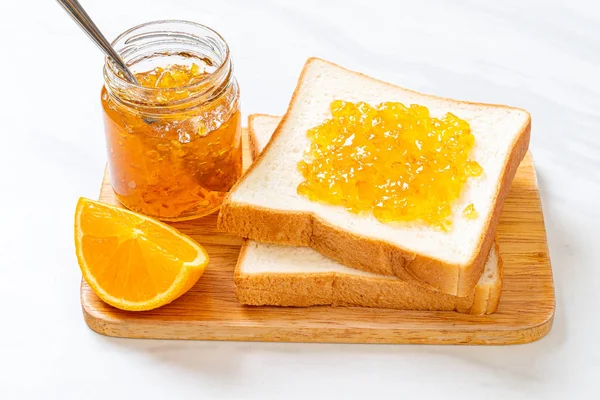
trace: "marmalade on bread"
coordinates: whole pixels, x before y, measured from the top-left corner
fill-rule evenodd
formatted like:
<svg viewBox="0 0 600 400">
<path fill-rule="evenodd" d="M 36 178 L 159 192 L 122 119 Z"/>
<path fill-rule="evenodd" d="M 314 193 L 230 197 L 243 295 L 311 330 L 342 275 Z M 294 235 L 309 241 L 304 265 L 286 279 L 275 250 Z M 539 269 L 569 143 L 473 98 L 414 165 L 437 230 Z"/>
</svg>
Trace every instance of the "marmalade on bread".
<svg viewBox="0 0 600 400">
<path fill-rule="evenodd" d="M 211 102 L 179 112 L 175 107 L 190 96 L 190 87 L 202 81 L 209 74 L 204 66 L 194 63 L 190 65 L 170 65 L 134 74 L 138 82 L 142 87 L 159 89 L 153 102 L 159 105 L 171 105 L 175 111 L 167 116 L 146 117 L 133 108 L 124 106 L 107 94 L 105 86 L 102 91 L 102 102 L 106 124 L 106 133 L 111 169 L 112 185 L 120 201 L 130 209 L 164 220 L 181 220 L 204 215 L 213 211 L 220 206 L 225 196 L 242 173 L 241 118 L 239 107 L 227 113 L 229 97 L 224 95 Z"/>
<path fill-rule="evenodd" d="M 468 219 L 475 219 L 478 217 L 478 213 L 475 208 L 473 204 L 474 203 L 469 203 L 463 210 L 463 216 Z"/>
<path fill-rule="evenodd" d="M 407 222 L 420 221 L 445 231 L 451 230 L 452 202 L 459 198 L 467 180 L 482 174 L 483 168 L 468 156 L 476 142 L 467 122 L 448 112 L 441 118 L 433 118 L 426 107 L 414 104 L 407 107 L 397 102 L 385 102 L 374 107 L 364 102 L 350 102 L 335 99 L 330 105 L 332 117 L 307 132 L 310 145 L 298 167 L 304 178 L 297 188 L 297 192 L 313 201 L 342 206 L 354 213 L 371 212 L 381 222 Z M 473 204 L 469 204 L 463 211 L 463 216 L 470 219 L 478 217 Z"/>
</svg>

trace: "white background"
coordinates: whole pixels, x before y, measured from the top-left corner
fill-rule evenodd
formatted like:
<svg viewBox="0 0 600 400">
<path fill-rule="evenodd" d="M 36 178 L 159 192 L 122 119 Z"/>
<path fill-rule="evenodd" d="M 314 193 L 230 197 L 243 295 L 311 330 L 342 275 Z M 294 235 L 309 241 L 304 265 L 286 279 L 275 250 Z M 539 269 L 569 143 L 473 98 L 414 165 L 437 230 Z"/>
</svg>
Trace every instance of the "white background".
<svg viewBox="0 0 600 400">
<path fill-rule="evenodd" d="M 1 0 L 0 5 L 0 300 L 0 399 L 73 399 L 346 398 L 371 399 L 383 396 L 394 398 L 561 399 L 591 399 L 600 397 L 600 199 L 600 7 L 597 1 L 466 1 L 320 1 L 306 0 L 302 2 L 195 0 L 81 0 L 109 39 L 134 25 L 156 19 L 180 18 L 204 23 L 221 32 L 231 46 L 246 115 L 255 112 L 283 114 L 305 58 L 315 55 L 415 90 L 472 101 L 504 103 L 529 109 L 533 119 L 531 148 L 536 162 L 556 286 L 557 307 L 554 328 L 547 337 L 533 344 L 507 347 L 464 347 L 145 341 L 108 338 L 89 331 L 82 318 L 79 300 L 80 274 L 74 254 L 72 224 L 74 207 L 78 196 L 97 197 L 105 160 L 99 93 L 102 83 L 103 56 L 53 0 Z"/>
</svg>

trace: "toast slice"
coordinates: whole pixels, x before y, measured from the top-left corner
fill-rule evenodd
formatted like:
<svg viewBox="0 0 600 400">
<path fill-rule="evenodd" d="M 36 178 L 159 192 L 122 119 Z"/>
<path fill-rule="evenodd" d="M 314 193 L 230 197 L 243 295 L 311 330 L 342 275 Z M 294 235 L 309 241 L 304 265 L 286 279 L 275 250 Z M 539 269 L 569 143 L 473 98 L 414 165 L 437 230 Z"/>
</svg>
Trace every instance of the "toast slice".
<svg viewBox="0 0 600 400">
<path fill-rule="evenodd" d="M 308 247 L 294 247 L 260 243 L 245 239 L 235 270 L 235 295 L 241 303 L 251 305 L 297 306 L 329 305 L 336 306 L 341 305 L 399 309 L 408 310 L 428 310 L 468 312 L 474 314 L 494 313 L 499 301 L 502 282 L 502 262 L 496 244 L 492 249 L 486 262 L 485 269 L 473 293 L 465 297 L 452 296 L 441 292 L 425 289 L 418 285 L 390 276 L 378 275 L 346 267 Z M 251 147 L 253 154 L 259 154 L 268 142 L 280 119 L 276 117 L 264 115 L 251 115 L 248 124 Z"/>
<path fill-rule="evenodd" d="M 402 279 L 418 282 L 428 288 L 463 297 L 470 295 L 481 276 L 485 262 L 491 248 L 502 204 L 518 166 L 527 151 L 530 133 L 530 116 L 526 111 L 512 107 L 464 102 L 417 93 L 348 70 L 326 61 L 314 58 L 308 60 L 302 72 L 286 114 L 278 125 L 272 139 L 246 174 L 234 187 L 222 205 L 217 226 L 222 230 L 262 242 L 298 246 L 308 246 L 350 267 L 378 274 L 396 276 Z M 357 216 L 340 207 L 313 202 L 295 192 L 303 179 L 297 166 L 309 144 L 306 132 L 330 117 L 329 104 L 336 99 L 374 104 L 390 101 L 427 106 L 434 118 L 450 112 L 469 122 L 476 142 L 470 156 L 484 168 L 483 176 L 468 181 L 460 198 L 453 205 L 453 227 L 448 233 L 418 224 L 397 225 L 382 223 L 372 216 Z M 461 210 L 469 203 L 473 203 L 480 216 L 475 219 L 463 218 Z"/>
</svg>

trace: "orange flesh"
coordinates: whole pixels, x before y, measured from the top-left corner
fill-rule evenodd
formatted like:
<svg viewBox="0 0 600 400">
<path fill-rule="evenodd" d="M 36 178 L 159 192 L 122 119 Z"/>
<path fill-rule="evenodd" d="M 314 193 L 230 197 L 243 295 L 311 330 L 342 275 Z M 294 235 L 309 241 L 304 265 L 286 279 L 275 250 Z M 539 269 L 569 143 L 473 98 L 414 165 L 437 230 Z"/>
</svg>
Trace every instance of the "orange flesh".
<svg viewBox="0 0 600 400">
<path fill-rule="evenodd" d="M 121 209 L 113 208 L 88 201 L 84 202 L 80 201 L 78 216 L 78 253 L 84 258 L 80 261 L 84 267 L 84 277 L 92 277 L 102 289 L 113 298 L 122 299 L 132 303 L 144 303 L 169 290 L 180 275 L 185 263 L 191 263 L 198 260 L 200 250 L 181 238 L 178 234 L 163 228 L 152 221 L 142 219 Z M 193 279 L 192 285 L 203 272 L 199 271 Z"/>
<path fill-rule="evenodd" d="M 459 198 L 467 180 L 482 175 L 483 168 L 468 156 L 476 142 L 467 122 L 450 113 L 440 118 L 432 118 L 427 108 L 416 104 L 406 107 L 400 103 L 386 102 L 375 107 L 363 102 L 354 103 L 337 100 L 330 104 L 332 117 L 307 132 L 311 145 L 298 167 L 304 178 L 296 191 L 312 200 L 334 205 L 340 205 L 355 213 L 371 212 L 381 222 L 402 222 L 419 221 L 446 231 L 452 228 L 452 203 Z M 476 216 L 474 206 L 468 217 Z"/>
</svg>

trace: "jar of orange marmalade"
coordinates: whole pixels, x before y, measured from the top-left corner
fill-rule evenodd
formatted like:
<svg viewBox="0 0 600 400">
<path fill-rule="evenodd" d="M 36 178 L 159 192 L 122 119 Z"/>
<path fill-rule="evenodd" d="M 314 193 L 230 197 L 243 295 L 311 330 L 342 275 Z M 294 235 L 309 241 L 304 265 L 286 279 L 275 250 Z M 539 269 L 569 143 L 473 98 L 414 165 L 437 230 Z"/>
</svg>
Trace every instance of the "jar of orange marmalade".
<svg viewBox="0 0 600 400">
<path fill-rule="evenodd" d="M 111 185 L 120 201 L 128 208 L 162 220 L 175 221 L 195 218 L 214 212 L 242 172 L 241 122 L 238 85 L 235 79 L 228 45 L 218 33 L 206 26 L 184 21 L 156 21 L 135 27 L 122 34 L 113 42 L 113 46 L 136 76 L 137 84 L 131 83 L 124 78 L 109 59 L 104 66 L 105 83 L 101 95 L 104 117 Z"/>
</svg>

